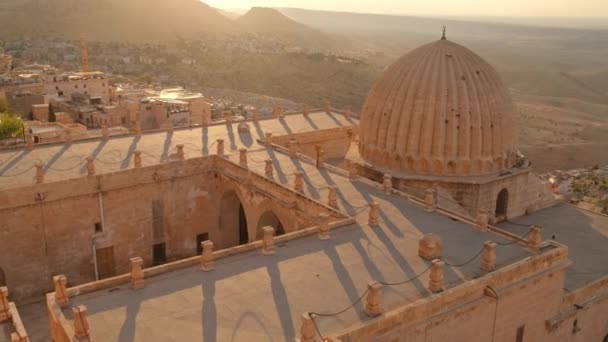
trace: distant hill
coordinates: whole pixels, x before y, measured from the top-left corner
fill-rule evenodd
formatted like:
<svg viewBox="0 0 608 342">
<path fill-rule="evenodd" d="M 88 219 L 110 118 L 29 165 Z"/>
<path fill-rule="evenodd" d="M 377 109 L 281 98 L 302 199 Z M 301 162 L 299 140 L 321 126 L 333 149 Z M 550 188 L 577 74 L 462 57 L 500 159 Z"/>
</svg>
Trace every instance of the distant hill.
<svg viewBox="0 0 608 342">
<path fill-rule="evenodd" d="M 1 0 L 0 5 L 0 37 L 13 36 L 61 38 L 66 39 L 77 39 L 82 32 L 86 32 L 90 40 L 119 41 L 161 41 L 173 39 L 177 37 L 190 38 L 197 38 L 203 35 L 220 35 L 232 32 L 234 28 L 233 22 L 221 14 L 215 9 L 197 0 L 29 0 Z"/>
<path fill-rule="evenodd" d="M 236 20 L 237 25 L 246 32 L 254 33 L 268 36 L 272 36 L 290 43 L 303 45 L 305 47 L 312 47 L 331 48 L 332 45 L 345 43 L 337 36 L 330 35 L 293 20 L 284 15 L 280 12 L 272 8 L 254 7 Z"/>
<path fill-rule="evenodd" d="M 231 20 L 235 20 L 242 16 L 242 14 L 231 10 L 225 9 L 216 8 L 220 14 Z"/>
<path fill-rule="evenodd" d="M 515 95 L 530 96 L 528 95 L 579 99 L 595 103 L 608 104 L 608 81 L 606 77 L 608 68 L 608 30 L 576 29 L 564 27 L 545 27 L 475 21 L 467 21 L 458 19 L 321 11 L 292 8 L 278 8 L 279 11 L 292 19 L 314 28 L 328 32 L 357 38 L 364 44 L 370 45 L 370 50 L 380 52 L 375 56 L 369 56 L 370 61 L 382 66 L 388 65 L 401 55 L 418 46 L 439 39 L 443 25 L 447 26 L 447 35 L 448 39 L 467 46 L 491 63 L 500 73 Z"/>
<path fill-rule="evenodd" d="M 271 8 L 253 7 L 245 14 L 239 17 L 236 21 L 242 27 L 246 29 L 250 29 L 257 32 L 291 32 L 315 33 L 319 32 L 303 24 L 297 22 L 287 17 L 277 10 Z"/>
<path fill-rule="evenodd" d="M 147 42 L 165 42 L 181 38 L 185 39 L 234 37 L 239 36 L 246 37 L 252 34 L 283 42 L 290 46 L 326 50 L 343 43 L 342 39 L 297 22 L 270 8 L 253 8 L 243 15 L 214 8 L 198 0 L 0 0 L 0 39 L 10 37 L 55 38 L 72 40 L 79 39 L 81 33 L 86 33 L 90 41 Z"/>
</svg>

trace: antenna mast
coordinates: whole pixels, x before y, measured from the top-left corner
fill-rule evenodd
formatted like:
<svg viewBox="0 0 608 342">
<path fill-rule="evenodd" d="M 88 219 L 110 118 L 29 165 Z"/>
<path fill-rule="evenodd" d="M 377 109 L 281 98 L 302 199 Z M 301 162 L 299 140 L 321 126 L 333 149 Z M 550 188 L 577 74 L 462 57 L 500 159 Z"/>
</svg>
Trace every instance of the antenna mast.
<svg viewBox="0 0 608 342">
<path fill-rule="evenodd" d="M 81 34 L 80 43 L 81 65 L 81 71 L 84 72 L 89 72 L 88 53 L 88 44 L 86 32 Z"/>
</svg>

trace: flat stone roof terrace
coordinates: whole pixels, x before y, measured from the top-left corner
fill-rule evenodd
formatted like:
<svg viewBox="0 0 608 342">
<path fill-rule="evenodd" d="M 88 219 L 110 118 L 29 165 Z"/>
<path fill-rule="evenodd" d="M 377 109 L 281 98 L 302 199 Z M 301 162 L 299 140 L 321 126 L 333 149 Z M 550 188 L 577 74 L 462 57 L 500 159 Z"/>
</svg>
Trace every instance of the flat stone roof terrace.
<svg viewBox="0 0 608 342">
<path fill-rule="evenodd" d="M 431 295 L 427 289 L 429 264 L 418 256 L 418 240 L 426 233 L 437 233 L 444 241 L 444 259 L 455 264 L 466 263 L 479 251 L 486 240 L 507 241 L 490 232 L 483 232 L 439 214 L 426 212 L 418 205 L 398 196 L 386 194 L 365 181 L 352 181 L 343 175 L 326 169 L 318 171 L 311 163 L 291 158 L 280 152 L 262 149 L 250 152 L 249 169 L 264 174 L 264 164 L 253 160 L 274 159 L 275 180 L 288 186 L 293 185 L 293 171 L 303 171 L 307 182 L 305 192 L 314 198 L 325 199 L 328 184 L 337 186 L 340 194 L 339 205 L 341 210 L 357 217 L 357 223 L 332 231 L 330 240 L 322 241 L 313 236 L 290 241 L 278 247 L 276 254 L 267 257 L 258 250 L 218 260 L 214 272 L 202 272 L 197 266 L 146 279 L 146 288 L 136 291 L 125 286 L 73 297 L 70 305 L 87 305 L 92 339 L 104 341 L 161 341 L 198 340 L 200 335 L 206 341 L 276 341 L 293 340 L 298 333 L 301 313 L 309 311 L 325 313 L 340 311 L 358 300 L 370 280 L 398 282 L 413 278 L 422 273 L 419 278 L 399 286 L 385 286 L 383 290 L 383 306 L 388 309 Z M 332 333 L 369 319 L 362 310 L 362 304 L 358 303 L 354 308 L 334 317 L 317 317 L 316 321 L 322 333 Z M 451 287 L 484 274 L 480 268 L 480 257 L 461 267 L 445 267 L 445 287 Z M 532 255 L 520 245 L 497 246 L 497 268 L 503 267 Z M 372 228 L 367 225 L 367 202 L 377 200 L 381 209 L 380 226 Z M 229 156 L 234 161 L 239 156 Z"/>
<path fill-rule="evenodd" d="M 205 127 L 197 127 L 185 129 L 175 129 L 172 133 L 165 131 L 144 132 L 140 137 L 132 134 L 123 136 L 113 136 L 106 141 L 100 139 L 74 140 L 71 145 L 61 143 L 38 145 L 31 150 L 25 148 L 0 150 L 0 190 L 35 184 L 36 162 L 45 164 L 45 183 L 87 176 L 86 158 L 90 156 L 95 157 L 95 170 L 97 174 L 109 173 L 131 168 L 133 167 L 133 151 L 138 150 L 142 151 L 142 163 L 144 167 L 165 162 L 170 155 L 176 153 L 176 145 L 183 144 L 186 158 L 198 157 L 215 153 L 216 139 L 224 139 L 226 153 L 237 152 L 239 148 L 258 148 L 257 139 L 263 139 L 266 132 L 270 132 L 274 136 L 351 126 L 358 123 L 358 119 L 354 117 L 347 118 L 342 114 L 334 112 L 328 114 L 323 111 L 310 112 L 307 118 L 302 114 L 287 114 L 282 118 L 260 118 L 259 122 L 245 121 L 249 124 L 250 134 L 238 133 L 238 124 L 243 121 L 236 121 L 229 125 L 220 123 Z"/>
<path fill-rule="evenodd" d="M 569 268 L 566 275 L 565 291 L 573 291 L 608 275 L 608 216 L 595 213 L 566 204 L 562 204 L 557 206 L 536 212 L 499 225 L 503 229 L 516 234 L 525 233 L 527 224 L 531 223 L 540 225 L 543 229 L 543 237 L 548 240 L 553 238 L 557 241 L 568 246 L 569 256 L 573 263 Z"/>
</svg>

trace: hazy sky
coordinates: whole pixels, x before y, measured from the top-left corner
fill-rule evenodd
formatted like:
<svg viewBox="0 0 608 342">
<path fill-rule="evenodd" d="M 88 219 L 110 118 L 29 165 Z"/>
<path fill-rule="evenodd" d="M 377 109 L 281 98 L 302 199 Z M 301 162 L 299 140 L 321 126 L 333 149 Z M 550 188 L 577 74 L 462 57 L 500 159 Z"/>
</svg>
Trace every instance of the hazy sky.
<svg viewBox="0 0 608 342">
<path fill-rule="evenodd" d="M 212 6 L 222 8 L 249 8 L 254 6 L 271 7 L 293 7 L 313 9 L 359 12 L 397 14 L 440 15 L 469 16 L 556 16 L 560 17 L 571 16 L 581 16 L 608 17 L 608 0 L 201 0 Z"/>
</svg>

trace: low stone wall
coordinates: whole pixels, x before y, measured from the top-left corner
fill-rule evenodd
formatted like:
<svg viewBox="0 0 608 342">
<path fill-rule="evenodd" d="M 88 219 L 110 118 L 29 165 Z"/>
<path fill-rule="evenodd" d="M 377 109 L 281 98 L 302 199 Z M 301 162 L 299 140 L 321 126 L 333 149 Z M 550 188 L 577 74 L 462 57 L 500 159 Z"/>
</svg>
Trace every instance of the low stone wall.
<svg viewBox="0 0 608 342">
<path fill-rule="evenodd" d="M 55 298 L 55 292 L 46 294 L 47 306 L 51 334 L 54 342 L 67 342 L 72 341 L 75 333 L 74 326 L 74 319 L 70 314 L 66 314 L 67 310 L 60 307 Z M 126 273 L 118 276 L 98 281 L 88 283 L 65 289 L 65 293 L 69 299 L 77 296 L 122 286 L 130 283 L 132 279 L 132 273 Z M 200 268 L 203 261 L 203 256 L 197 256 L 158 266 L 143 269 L 143 280 L 175 271 L 192 267 L 196 267 Z M 264 248 L 262 241 L 255 241 L 247 244 L 233 247 L 212 252 L 213 260 L 216 261 L 236 255 L 262 249 Z M 291 233 L 274 237 L 274 243 L 279 244 L 319 233 L 320 226 L 314 226 Z M 330 222 L 329 229 L 331 230 L 350 225 L 355 223 L 355 218 L 347 218 Z"/>
<path fill-rule="evenodd" d="M 290 144 L 290 140 L 294 138 L 297 143 L 294 147 L 297 152 L 304 154 L 312 158 L 316 158 L 316 145 L 322 146 L 323 154 L 322 156 L 325 160 L 338 158 L 343 159 L 346 155 L 350 147 L 351 136 L 354 130 L 353 126 L 344 127 L 300 133 L 295 132 L 289 135 L 275 136 L 272 137 L 273 144 L 279 145 L 287 148 Z"/>
<path fill-rule="evenodd" d="M 515 332 L 520 325 L 527 325 L 526 336 L 532 341 L 544 340 L 528 336 L 544 336 L 544 316 L 557 308 L 566 267 L 569 265 L 567 247 L 550 242 L 549 248 L 540 254 L 502 268 L 477 279 L 468 281 L 460 285 L 429 296 L 383 314 L 370 322 L 357 325 L 348 331 L 337 335 L 344 342 L 371 340 L 398 340 L 404 336 L 408 336 L 408 341 L 482 341 L 491 340 L 491 336 L 498 336 L 497 341 L 514 340 Z M 497 299 L 490 297 L 485 290 L 490 286 L 496 293 Z M 499 304 L 503 311 L 498 315 Z M 496 319 L 495 325 L 491 322 Z M 538 321 L 542 324 L 532 323 Z"/>
</svg>

